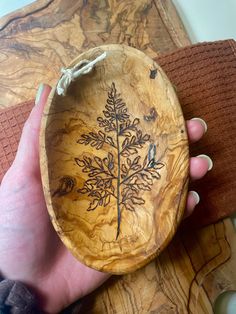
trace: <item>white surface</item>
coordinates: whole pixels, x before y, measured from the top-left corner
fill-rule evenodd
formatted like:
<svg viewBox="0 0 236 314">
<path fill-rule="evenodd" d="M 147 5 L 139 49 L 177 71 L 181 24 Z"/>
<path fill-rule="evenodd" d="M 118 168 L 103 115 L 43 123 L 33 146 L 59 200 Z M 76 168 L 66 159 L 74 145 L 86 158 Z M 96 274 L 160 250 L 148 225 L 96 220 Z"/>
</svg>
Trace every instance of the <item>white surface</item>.
<svg viewBox="0 0 236 314">
<path fill-rule="evenodd" d="M 193 43 L 205 41 L 213 41 L 223 39 L 227 39 L 231 38 L 236 39 L 236 0 L 172 0 L 176 7 L 178 12 L 191 39 Z"/>
<path fill-rule="evenodd" d="M 0 0 L 0 17 L 1 17 L 9 13 L 18 9 L 31 3 L 35 1 L 33 0 Z"/>
</svg>

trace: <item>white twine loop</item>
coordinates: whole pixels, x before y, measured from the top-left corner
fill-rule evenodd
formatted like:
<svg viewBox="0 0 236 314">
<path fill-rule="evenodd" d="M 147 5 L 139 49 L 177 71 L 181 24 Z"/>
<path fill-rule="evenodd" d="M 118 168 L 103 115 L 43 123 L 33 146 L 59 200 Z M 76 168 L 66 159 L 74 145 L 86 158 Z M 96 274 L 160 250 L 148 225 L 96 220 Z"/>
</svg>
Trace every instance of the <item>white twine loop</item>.
<svg viewBox="0 0 236 314">
<path fill-rule="evenodd" d="M 82 60 L 72 68 L 66 68 L 68 69 L 62 68 L 61 71 L 62 75 L 58 83 L 56 88 L 57 92 L 58 95 L 62 95 L 65 96 L 67 90 L 72 81 L 73 81 L 82 75 L 86 74 L 92 71 L 93 68 L 95 64 L 101 61 L 106 58 L 107 54 L 108 53 L 104 52 L 103 53 L 93 60 L 91 61 L 86 59 Z"/>
</svg>

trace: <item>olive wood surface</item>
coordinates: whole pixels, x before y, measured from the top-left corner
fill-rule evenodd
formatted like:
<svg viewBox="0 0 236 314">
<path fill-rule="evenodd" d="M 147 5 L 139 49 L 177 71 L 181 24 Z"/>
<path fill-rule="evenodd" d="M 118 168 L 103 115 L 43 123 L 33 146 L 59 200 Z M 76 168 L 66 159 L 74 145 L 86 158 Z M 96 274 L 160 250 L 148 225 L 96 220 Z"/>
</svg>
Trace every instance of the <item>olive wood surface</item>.
<svg viewBox="0 0 236 314">
<path fill-rule="evenodd" d="M 188 142 L 184 118 L 174 89 L 163 71 L 154 61 L 139 50 L 123 45 L 108 45 L 92 49 L 84 53 L 72 62 L 68 67 L 73 67 L 83 59 L 92 60 L 104 51 L 108 52 L 106 59 L 99 62 L 91 73 L 82 76 L 72 83 L 64 97 L 56 94 L 53 88 L 44 112 L 41 134 L 41 170 L 46 201 L 54 226 L 62 240 L 77 258 L 87 265 L 99 270 L 119 274 L 136 270 L 158 255 L 172 238 L 181 219 L 185 205 L 188 182 Z"/>
<path fill-rule="evenodd" d="M 155 260 L 136 272 L 119 277 L 114 276 L 100 288 L 80 301 L 74 308 L 71 313 L 74 314 L 83 313 L 98 314 L 121 314 L 125 313 L 134 314 L 213 314 L 214 303 L 216 299 L 222 292 L 236 290 L 236 276 L 235 271 L 236 249 L 236 233 L 234 228 L 230 219 L 224 219 L 224 220 L 200 229 L 193 232 L 189 230 L 186 232 L 179 230 L 170 244 Z"/>
<path fill-rule="evenodd" d="M 155 57 L 161 52 L 166 52 L 191 43 L 174 6 L 170 0 L 128 0 L 124 1 L 98 0 L 39 0 L 22 9 L 12 13 L 0 19 L 0 108 L 8 107 L 34 98 L 37 89 L 40 83 L 55 84 L 61 67 L 67 65 L 82 52 L 97 46 L 107 44 L 126 44 L 137 48 L 143 51 L 151 57 Z"/>
<path fill-rule="evenodd" d="M 67 64 L 81 52 L 94 46 L 109 43 L 126 43 L 137 47 L 152 57 L 161 52 L 173 51 L 178 47 L 184 47 L 191 43 L 171 0 L 116 1 L 39 0 L 28 6 L 0 19 L 0 60 L 1 64 L 0 75 L 0 108 L 8 107 L 34 98 L 39 82 L 54 84 L 58 76 L 58 72 L 62 65 Z M 229 218 L 194 232 L 188 231 L 186 235 L 181 229 L 168 248 L 157 258 L 143 268 L 131 274 L 119 277 L 113 277 L 103 286 L 87 297 L 85 301 L 81 300 L 70 308 L 66 313 L 89 313 L 93 314 L 108 313 L 153 313 L 164 314 L 187 313 L 212 313 L 212 306 L 217 296 L 224 291 L 236 289 L 235 266 L 236 260 L 235 251 L 235 230 Z M 100 30 L 95 39 L 93 29 Z M 86 14 L 86 19 L 81 18 L 82 14 Z M 147 24 L 145 31 L 146 37 L 142 31 Z M 91 12 L 96 12 L 95 17 Z"/>
</svg>

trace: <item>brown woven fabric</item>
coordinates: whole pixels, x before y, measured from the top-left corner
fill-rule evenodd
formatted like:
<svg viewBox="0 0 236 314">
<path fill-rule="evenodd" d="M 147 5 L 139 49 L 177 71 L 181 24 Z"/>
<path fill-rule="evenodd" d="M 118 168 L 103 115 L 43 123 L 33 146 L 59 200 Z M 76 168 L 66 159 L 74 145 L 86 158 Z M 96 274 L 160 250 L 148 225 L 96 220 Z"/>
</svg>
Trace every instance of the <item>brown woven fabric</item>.
<svg viewBox="0 0 236 314">
<path fill-rule="evenodd" d="M 214 222 L 236 211 L 236 179 L 236 165 L 235 161 L 236 149 L 236 43 L 232 40 L 228 40 L 218 42 L 197 44 L 193 46 L 180 49 L 172 53 L 160 57 L 156 60 L 163 68 L 176 88 L 183 110 L 186 120 L 195 117 L 201 117 L 206 120 L 208 127 L 208 132 L 202 140 L 191 148 L 191 155 L 208 154 L 214 160 L 214 167 L 212 171 L 207 174 L 205 178 L 191 185 L 191 189 L 198 191 L 201 197 L 201 202 L 193 215 L 186 223 L 190 225 L 200 226 Z M 4 111 L 0 111 L 0 182 L 1 176 L 7 169 L 11 163 L 15 154 L 23 123 L 32 107 L 34 102 L 31 101 Z"/>
<path fill-rule="evenodd" d="M 188 226 L 193 226 L 205 225 L 216 221 L 236 211 L 236 164 L 235 160 L 236 152 L 236 42 L 232 40 L 199 44 L 179 50 L 173 53 L 158 58 L 158 63 L 163 67 L 172 83 L 176 86 L 179 99 L 182 106 L 185 118 L 190 119 L 194 117 L 201 117 L 208 123 L 208 132 L 201 141 L 190 148 L 191 155 L 195 156 L 203 153 L 208 155 L 213 159 L 214 165 L 213 170 L 208 173 L 205 178 L 190 185 L 190 188 L 199 192 L 201 199 L 198 208 L 190 218 L 185 221 Z"/>
<path fill-rule="evenodd" d="M 10 108 L 5 109 L 0 111 L 0 183 L 3 177 L 3 176 L 13 162 L 17 149 L 21 134 L 23 126 L 34 104 L 34 101 L 30 101 L 23 103 Z"/>
</svg>

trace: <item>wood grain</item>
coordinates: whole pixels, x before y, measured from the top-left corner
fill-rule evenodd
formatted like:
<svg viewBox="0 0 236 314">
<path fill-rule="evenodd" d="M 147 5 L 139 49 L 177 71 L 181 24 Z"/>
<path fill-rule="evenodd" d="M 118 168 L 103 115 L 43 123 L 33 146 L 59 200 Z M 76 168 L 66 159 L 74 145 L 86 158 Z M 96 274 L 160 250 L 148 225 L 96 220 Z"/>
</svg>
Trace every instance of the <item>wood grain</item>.
<svg viewBox="0 0 236 314">
<path fill-rule="evenodd" d="M 22 10 L 12 14 L 0 20 L 0 107 L 6 107 L 34 98 L 38 85 L 43 82 L 53 85 L 56 81 L 61 67 L 66 65 L 82 52 L 90 48 L 104 44 L 117 43 L 123 43 L 140 49 L 150 56 L 155 57 L 160 52 L 169 51 L 181 46 L 191 44 L 170 0 L 166 1 L 142 0 L 115 1 L 105 0 L 101 1 L 55 0 L 36 1 Z"/>
<path fill-rule="evenodd" d="M 230 219 L 226 219 L 216 224 L 201 229 L 193 233 L 188 231 L 188 233 L 178 232 L 169 246 L 157 259 L 137 272 L 120 277 L 113 277 L 98 290 L 86 297 L 74 313 L 89 313 L 93 314 L 108 313 L 114 313 L 119 314 L 123 313 L 136 314 L 156 313 L 167 314 L 203 314 L 208 314 L 213 313 L 212 307 L 217 296 L 223 291 L 236 289 L 235 258 L 236 234 Z"/>
<path fill-rule="evenodd" d="M 102 271 L 119 274 L 136 270 L 152 259 L 163 250 L 173 236 L 184 212 L 188 182 L 188 143 L 184 120 L 181 109 L 173 88 L 162 69 L 150 58 L 138 50 L 124 45 L 108 45 L 89 50 L 74 60 L 69 67 L 73 67 L 82 60 L 93 60 L 103 52 L 107 52 L 107 58 L 100 62 L 92 73 L 82 76 L 70 86 L 65 97 L 59 96 L 53 91 L 50 96 L 44 113 L 41 136 L 41 169 L 47 205 L 55 228 L 63 241 L 76 257 L 89 266 Z"/>
<path fill-rule="evenodd" d="M 20 10 L 0 20 L 0 64 L 0 106 L 5 107 L 34 98 L 37 87 L 40 82 L 54 83 L 58 76 L 58 72 L 61 66 L 67 64 L 83 50 L 90 48 L 92 44 L 115 43 L 115 38 L 127 43 L 129 38 L 136 42 L 136 48 L 144 49 L 147 54 L 155 49 L 154 53 L 172 51 L 176 48 L 190 44 L 189 40 L 170 0 L 152 1 L 145 1 L 147 10 L 139 10 L 137 14 L 132 14 L 127 18 L 125 4 L 118 17 L 111 9 L 105 10 L 105 5 L 111 2 L 93 1 L 94 7 L 85 0 L 85 11 L 80 10 L 82 1 L 40 0 L 27 7 L 24 11 Z M 120 277 L 113 276 L 103 287 L 86 298 L 85 302 L 72 308 L 70 313 L 154 313 L 163 314 L 188 313 L 186 306 L 188 298 L 182 291 L 182 284 L 188 292 L 195 273 L 203 268 L 207 271 L 198 284 L 194 284 L 195 289 L 191 296 L 189 304 L 196 304 L 191 309 L 190 313 L 212 313 L 212 305 L 217 295 L 224 291 L 236 289 L 235 270 L 235 232 L 230 221 L 226 219 L 221 222 L 198 231 L 186 233 L 182 236 L 180 231 L 174 240 L 173 245 L 162 253 L 161 257 L 135 273 Z M 138 20 L 142 27 L 148 25 L 149 35 L 146 46 L 142 45 L 143 39 L 133 26 L 131 33 L 126 32 L 126 25 L 133 25 Z M 91 32 L 99 28 L 103 24 L 104 40 L 98 38 L 99 42 L 89 40 L 82 46 L 85 31 Z M 115 30 L 122 35 L 114 37 L 114 33 L 104 30 L 111 20 L 118 22 Z M 86 13 L 86 18 L 90 17 L 89 22 L 84 21 L 83 28 L 81 31 L 80 17 L 81 13 Z M 100 12 L 95 18 L 91 18 L 92 12 Z M 189 239 L 189 243 L 185 249 L 184 239 Z M 104 10 L 99 8 L 98 3 L 104 4 Z M 218 225 L 222 232 L 217 234 L 214 230 L 219 230 Z M 141 3 L 135 0 L 135 5 Z M 186 272 L 191 275 L 185 277 Z M 221 262 L 217 261 L 220 256 Z"/>
</svg>

